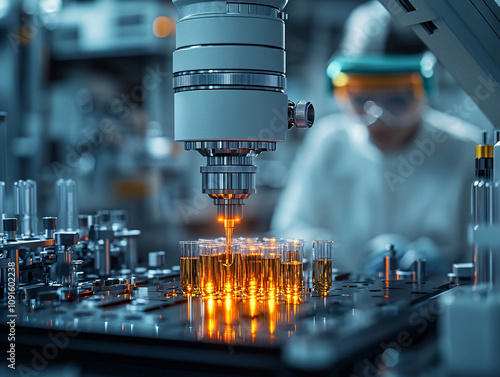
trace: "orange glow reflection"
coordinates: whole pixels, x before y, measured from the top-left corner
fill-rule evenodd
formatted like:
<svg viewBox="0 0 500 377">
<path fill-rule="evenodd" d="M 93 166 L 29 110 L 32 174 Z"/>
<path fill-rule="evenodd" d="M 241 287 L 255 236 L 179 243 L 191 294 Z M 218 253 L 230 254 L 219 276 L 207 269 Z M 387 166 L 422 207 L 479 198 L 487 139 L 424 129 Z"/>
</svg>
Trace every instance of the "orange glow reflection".
<svg viewBox="0 0 500 377">
<path fill-rule="evenodd" d="M 274 332 L 276 328 L 276 321 L 277 323 L 276 314 L 276 303 L 274 299 L 269 299 L 268 302 L 269 325 L 269 331 L 272 336 L 273 339 L 274 337 Z"/>
<path fill-rule="evenodd" d="M 188 306 L 185 314 L 189 322 L 189 327 L 195 330 L 191 333 L 199 340 L 211 342 L 234 343 L 254 343 L 262 341 L 274 344 L 278 334 L 287 336 L 285 332 L 279 331 L 280 325 L 287 325 L 290 335 L 297 331 L 295 320 L 301 311 L 300 297 L 291 295 L 285 302 L 280 298 L 271 298 L 267 299 L 260 297 L 242 298 L 227 298 L 219 299 L 211 297 L 203 298 L 189 297 Z"/>
<path fill-rule="evenodd" d="M 209 338 L 212 339 L 214 330 L 215 330 L 215 307 L 214 309 L 215 304 L 214 299 L 210 297 L 207 301 L 207 308 L 208 316 L 207 327 Z"/>
<path fill-rule="evenodd" d="M 252 318 L 251 321 L 251 328 L 252 344 L 253 342 L 254 344 L 257 331 L 257 318 Z"/>
<path fill-rule="evenodd" d="M 250 305 L 250 315 L 252 318 L 255 317 L 257 310 L 257 299 L 255 297 L 251 297 L 249 301 Z"/>
<path fill-rule="evenodd" d="M 160 38 L 164 38 L 170 35 L 173 31 L 175 26 L 173 21 L 169 18 L 164 16 L 161 16 L 156 18 L 153 22 L 153 32 L 156 37 Z"/>
<path fill-rule="evenodd" d="M 232 301 L 230 298 L 226 298 L 225 303 L 225 314 L 224 312 L 225 324 L 227 325 L 231 325 L 233 321 L 232 315 L 233 313 Z"/>
</svg>

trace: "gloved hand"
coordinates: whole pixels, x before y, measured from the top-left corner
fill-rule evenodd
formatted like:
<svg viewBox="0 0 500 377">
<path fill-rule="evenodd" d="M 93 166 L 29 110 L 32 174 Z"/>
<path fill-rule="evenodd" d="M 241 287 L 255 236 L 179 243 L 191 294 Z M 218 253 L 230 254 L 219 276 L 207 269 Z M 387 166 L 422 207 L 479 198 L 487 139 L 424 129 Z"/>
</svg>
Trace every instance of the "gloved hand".
<svg viewBox="0 0 500 377">
<path fill-rule="evenodd" d="M 451 266 L 449 264 L 447 259 L 439 253 L 439 247 L 429 238 L 425 237 L 421 237 L 416 240 L 406 245 L 404 253 L 398 261 L 398 268 L 404 270 L 412 270 L 414 261 L 421 259 L 426 260 L 426 275 L 437 275 L 449 272 Z"/>
<path fill-rule="evenodd" d="M 426 260 L 426 275 L 433 275 L 446 273 L 450 267 L 447 259 L 440 254 L 438 246 L 428 237 L 421 237 L 410 243 L 407 238 L 403 236 L 395 234 L 382 234 L 372 239 L 367 245 L 370 253 L 365 263 L 364 273 L 372 275 L 384 271 L 384 257 L 389 254 L 388 245 L 393 244 L 396 251 L 396 257 L 398 260 L 398 269 L 409 271 L 413 270 L 413 265 L 416 260 L 422 259 Z"/>
<path fill-rule="evenodd" d="M 409 241 L 406 237 L 396 234 L 382 234 L 375 237 L 367 243 L 367 249 L 369 254 L 364 265 L 364 273 L 374 275 L 384 270 L 384 258 L 389 252 L 388 245 L 393 244 L 396 251 L 396 257 L 399 258 L 405 253 L 406 247 L 409 243 Z"/>
</svg>

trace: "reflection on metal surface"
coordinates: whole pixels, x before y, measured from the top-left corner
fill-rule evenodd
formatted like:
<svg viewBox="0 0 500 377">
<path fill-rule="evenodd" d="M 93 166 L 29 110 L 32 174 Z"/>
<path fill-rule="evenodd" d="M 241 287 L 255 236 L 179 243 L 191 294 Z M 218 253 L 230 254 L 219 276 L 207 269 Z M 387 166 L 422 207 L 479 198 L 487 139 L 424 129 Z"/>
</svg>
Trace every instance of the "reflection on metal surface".
<svg viewBox="0 0 500 377">
<path fill-rule="evenodd" d="M 273 345 L 276 337 L 275 332 L 279 326 L 287 327 L 296 321 L 298 313 L 297 305 L 300 301 L 299 297 L 290 298 L 289 302 L 283 300 L 279 301 L 275 299 L 258 299 L 254 297 L 245 299 L 241 298 L 229 298 L 221 299 L 193 297 L 189 297 L 185 314 L 189 330 L 193 329 L 198 341 L 219 342 L 231 344 L 240 343 L 267 343 Z M 287 332 L 287 338 L 292 334 Z"/>
<path fill-rule="evenodd" d="M 18 326 L 23 327 L 64 330 L 70 327 L 84 333 L 119 335 L 187 342 L 201 342 L 268 347 L 281 347 L 290 337 L 319 332 L 329 333 L 333 337 L 338 337 L 340 333 L 351 333 L 373 325 L 380 318 L 412 306 L 449 288 L 438 281 L 422 283 L 398 281 L 380 281 L 368 279 L 333 282 L 332 289 L 325 297 L 313 292 L 305 292 L 297 296 L 283 296 L 272 298 L 253 297 L 249 298 L 238 297 L 228 298 L 181 296 L 180 291 L 180 277 L 146 280 L 145 276 L 139 276 L 136 285 L 124 285 L 122 279 L 111 279 L 109 284 L 94 286 L 94 290 L 89 290 L 93 285 L 85 282 L 81 283 L 82 295 L 74 292 L 72 301 L 65 301 L 58 291 L 49 287 L 32 286 L 23 288 L 24 294 L 31 299 L 28 305 L 18 305 Z M 7 311 L 0 311 L 0 319 L 6 320 Z"/>
</svg>

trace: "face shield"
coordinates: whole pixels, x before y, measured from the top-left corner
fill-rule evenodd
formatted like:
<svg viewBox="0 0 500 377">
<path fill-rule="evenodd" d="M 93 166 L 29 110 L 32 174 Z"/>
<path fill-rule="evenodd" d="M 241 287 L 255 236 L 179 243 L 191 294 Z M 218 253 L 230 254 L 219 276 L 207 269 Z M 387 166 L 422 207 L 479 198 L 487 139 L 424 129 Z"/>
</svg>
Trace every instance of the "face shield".
<svg viewBox="0 0 500 377">
<path fill-rule="evenodd" d="M 419 73 L 390 74 L 378 75 L 360 74 L 356 75 L 341 73 L 333 80 L 335 87 L 335 95 L 338 101 L 344 103 L 351 114 L 356 116 L 363 123 L 368 126 L 381 125 L 399 128 L 413 126 L 420 121 L 421 115 L 420 107 L 424 97 L 423 79 Z"/>
</svg>

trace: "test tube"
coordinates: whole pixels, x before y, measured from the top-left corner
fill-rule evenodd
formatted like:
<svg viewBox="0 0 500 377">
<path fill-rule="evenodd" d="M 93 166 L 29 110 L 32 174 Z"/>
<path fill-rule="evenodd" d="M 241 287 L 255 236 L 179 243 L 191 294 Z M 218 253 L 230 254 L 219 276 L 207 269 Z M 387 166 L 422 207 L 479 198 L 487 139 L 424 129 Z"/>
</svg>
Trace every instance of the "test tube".
<svg viewBox="0 0 500 377">
<path fill-rule="evenodd" d="M 313 265 L 313 286 L 319 294 L 325 295 L 328 293 L 332 285 L 332 268 L 333 246 L 333 241 L 313 241 L 312 251 Z"/>
<path fill-rule="evenodd" d="M 3 225 L 3 219 L 6 218 L 6 212 L 7 214 L 6 205 L 6 197 L 5 186 L 5 182 L 1 181 L 0 182 L 0 217 L 1 215 L 0 222 L 0 237 L 4 236 L 5 235 Z"/>
<path fill-rule="evenodd" d="M 38 220 L 37 215 L 37 186 L 35 181 L 31 180 L 20 180 L 14 183 L 14 190 L 15 212 L 17 218 L 20 225 L 17 234 L 22 237 L 34 237 L 37 233 L 37 224 Z"/>
<path fill-rule="evenodd" d="M 7 178 L 7 128 L 5 120 L 7 114 L 4 112 L 0 112 L 0 181 L 6 182 Z"/>
<path fill-rule="evenodd" d="M 233 263 L 232 267 L 233 283 L 233 295 L 241 295 L 243 288 L 243 259 L 241 249 L 241 243 L 234 243 L 231 245 L 232 249 L 232 253 Z"/>
<path fill-rule="evenodd" d="M 277 242 L 264 243 L 262 248 L 263 254 L 262 264 L 263 274 L 263 292 L 265 296 L 272 297 L 276 297 L 279 293 L 280 289 L 281 253 L 281 244 Z"/>
<path fill-rule="evenodd" d="M 180 266 L 181 288 L 182 292 L 186 295 L 195 295 L 200 293 L 199 287 L 200 271 L 200 262 L 199 241 L 180 241 Z"/>
<path fill-rule="evenodd" d="M 281 266 L 282 282 L 282 293 L 288 296 L 291 295 L 295 296 L 301 293 L 303 288 L 303 261 L 304 243 L 298 240 L 294 240 L 290 242 L 283 243 L 281 248 L 282 256 L 281 254 L 282 262 Z"/>
<path fill-rule="evenodd" d="M 220 287 L 219 288 L 221 294 L 225 297 L 230 297 L 233 293 L 235 282 L 235 259 L 233 253 L 239 246 L 238 244 L 234 245 L 228 245 L 224 242 L 222 242 L 218 237 L 219 242 L 224 245 L 224 247 L 219 254 Z M 231 248 L 229 256 L 227 253 L 227 247 Z M 241 253 L 239 255 L 241 258 Z"/>
<path fill-rule="evenodd" d="M 199 284 L 202 295 L 207 296 L 213 296 L 218 294 L 220 286 L 220 273 L 219 254 L 225 250 L 225 245 L 216 242 L 200 243 L 199 245 L 200 261 L 200 282 Z"/>
<path fill-rule="evenodd" d="M 240 237 L 236 240 L 239 242 L 245 244 L 259 243 L 259 238 L 257 237 Z"/>
<path fill-rule="evenodd" d="M 282 238 L 272 237 L 264 237 L 262 241 L 264 242 L 262 243 L 280 243 L 284 241 Z"/>
<path fill-rule="evenodd" d="M 241 244 L 243 260 L 243 285 L 244 293 L 249 297 L 254 297 L 261 293 L 262 289 L 262 259 L 263 255 L 261 249 L 262 245 L 258 243 L 244 243 Z"/>
<path fill-rule="evenodd" d="M 241 247 L 240 243 L 234 243 L 230 246 L 225 244 L 219 256 L 220 284 L 220 291 L 223 296 L 227 298 L 233 295 L 239 296 L 242 292 L 243 282 L 242 260 Z M 227 247 L 231 247 L 231 251 L 229 259 L 226 250 Z"/>
<path fill-rule="evenodd" d="M 78 204 L 77 186 L 75 181 L 71 179 L 65 180 L 60 178 L 56 183 L 56 190 L 58 221 L 59 229 L 66 231 L 77 231 L 79 227 Z"/>
</svg>

